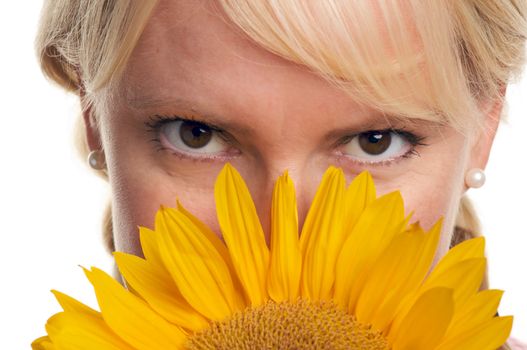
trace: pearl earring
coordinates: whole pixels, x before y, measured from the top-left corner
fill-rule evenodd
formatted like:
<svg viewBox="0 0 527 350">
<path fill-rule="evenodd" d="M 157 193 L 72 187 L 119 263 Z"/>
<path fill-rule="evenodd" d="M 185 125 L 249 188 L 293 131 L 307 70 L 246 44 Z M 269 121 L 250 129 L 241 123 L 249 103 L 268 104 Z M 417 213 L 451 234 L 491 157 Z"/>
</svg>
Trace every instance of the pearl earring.
<svg viewBox="0 0 527 350">
<path fill-rule="evenodd" d="M 88 160 L 87 160 L 90 167 L 96 170 L 100 170 L 105 169 L 106 165 L 105 158 L 104 154 L 102 150 L 94 150 L 96 151 L 91 151 L 88 156 Z"/>
<path fill-rule="evenodd" d="M 479 188 L 483 186 L 485 184 L 486 178 L 485 174 L 483 170 L 478 168 L 473 168 L 468 171 L 465 177 L 465 183 L 467 187 L 472 188 Z"/>
</svg>

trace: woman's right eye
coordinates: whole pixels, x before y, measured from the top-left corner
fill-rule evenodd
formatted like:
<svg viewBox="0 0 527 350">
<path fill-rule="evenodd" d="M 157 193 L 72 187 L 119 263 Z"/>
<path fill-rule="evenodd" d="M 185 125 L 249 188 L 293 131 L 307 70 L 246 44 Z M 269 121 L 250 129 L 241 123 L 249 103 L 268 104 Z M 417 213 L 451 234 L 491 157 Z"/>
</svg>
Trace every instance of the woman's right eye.
<svg viewBox="0 0 527 350">
<path fill-rule="evenodd" d="M 218 135 L 218 131 L 203 123 L 191 120 L 177 119 L 170 121 L 165 120 L 159 127 L 159 141 L 163 147 L 167 148 L 177 153 L 183 154 L 190 157 L 194 154 L 199 158 L 221 154 L 227 150 L 228 146 L 224 140 Z"/>
<path fill-rule="evenodd" d="M 203 154 L 212 153 L 212 154 L 220 152 L 224 149 L 224 142 L 217 136 L 215 131 L 205 124 L 199 122 L 184 120 L 177 120 L 177 121 L 165 123 L 161 126 L 160 131 L 161 142 L 165 141 L 170 146 L 178 150 L 190 153 L 198 153 Z"/>
</svg>

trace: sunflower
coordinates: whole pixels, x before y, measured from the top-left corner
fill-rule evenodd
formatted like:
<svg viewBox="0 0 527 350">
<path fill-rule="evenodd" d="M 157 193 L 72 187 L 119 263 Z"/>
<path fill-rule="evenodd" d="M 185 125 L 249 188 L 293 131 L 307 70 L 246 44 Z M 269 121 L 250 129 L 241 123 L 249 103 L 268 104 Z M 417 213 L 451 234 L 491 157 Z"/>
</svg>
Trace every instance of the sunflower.
<svg viewBox="0 0 527 350">
<path fill-rule="evenodd" d="M 63 310 L 50 318 L 46 325 L 47 336 L 34 340 L 32 349 L 394 349 L 464 349 L 496 349 L 506 341 L 512 326 L 512 317 L 494 317 L 503 291 L 493 290 L 479 291 L 486 265 L 483 238 L 468 240 L 451 249 L 431 271 L 441 229 L 441 219 L 427 232 L 417 224 L 409 224 L 410 217 L 405 217 L 403 201 L 398 191 L 377 198 L 372 178 L 367 172 L 360 173 L 347 188 L 342 170 L 331 167 L 325 173 L 299 235 L 295 189 L 286 171 L 277 181 L 273 193 L 269 249 L 248 188 L 237 171 L 227 163 L 214 184 L 217 214 L 224 242 L 178 202 L 177 208 L 161 207 L 155 218 L 155 231 L 140 226 L 140 239 L 144 258 L 119 252 L 113 255 L 128 288 L 97 268 L 84 271 L 94 288 L 101 312 L 94 310 L 64 294 L 53 291 Z"/>
</svg>

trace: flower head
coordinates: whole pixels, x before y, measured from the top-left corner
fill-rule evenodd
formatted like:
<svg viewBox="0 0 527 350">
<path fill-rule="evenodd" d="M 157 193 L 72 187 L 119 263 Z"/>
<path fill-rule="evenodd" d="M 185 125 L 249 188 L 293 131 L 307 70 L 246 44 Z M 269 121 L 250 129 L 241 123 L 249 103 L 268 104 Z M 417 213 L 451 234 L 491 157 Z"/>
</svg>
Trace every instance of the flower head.
<svg viewBox="0 0 527 350">
<path fill-rule="evenodd" d="M 386 349 L 465 349 L 495 349 L 504 343 L 511 331 L 512 317 L 494 317 L 503 292 L 495 290 L 479 291 L 486 264 L 483 238 L 472 239 L 456 246 L 430 271 L 441 231 L 441 220 L 426 233 L 418 224 L 410 224 L 398 191 L 377 198 L 371 176 L 366 172 L 359 174 L 347 188 L 342 170 L 330 167 L 324 176 L 299 234 L 295 190 L 287 172 L 277 180 L 273 194 L 269 248 L 248 188 L 236 170 L 227 163 L 218 177 L 215 187 L 215 200 L 223 241 L 178 202 L 177 208 L 161 207 L 156 216 L 154 230 L 140 227 L 140 237 L 144 258 L 117 252 L 114 256 L 128 289 L 99 269 L 84 270 L 95 290 L 100 310 L 96 311 L 59 292 L 53 292 L 64 310 L 48 319 L 47 335 L 32 343 L 33 349 Z"/>
</svg>

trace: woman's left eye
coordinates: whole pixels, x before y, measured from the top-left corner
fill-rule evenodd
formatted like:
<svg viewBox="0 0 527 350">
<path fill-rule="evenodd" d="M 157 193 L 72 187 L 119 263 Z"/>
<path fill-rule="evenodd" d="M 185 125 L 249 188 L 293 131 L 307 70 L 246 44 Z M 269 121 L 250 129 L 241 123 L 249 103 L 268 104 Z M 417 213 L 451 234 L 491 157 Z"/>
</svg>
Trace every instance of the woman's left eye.
<svg viewBox="0 0 527 350">
<path fill-rule="evenodd" d="M 393 130 L 374 130 L 365 132 L 352 136 L 344 145 L 342 149 L 342 154 L 353 159 L 358 162 L 372 164 L 395 160 L 395 159 L 407 156 L 411 154 L 416 154 L 415 147 L 421 139 L 414 135 L 407 132 L 401 132 Z"/>
</svg>

